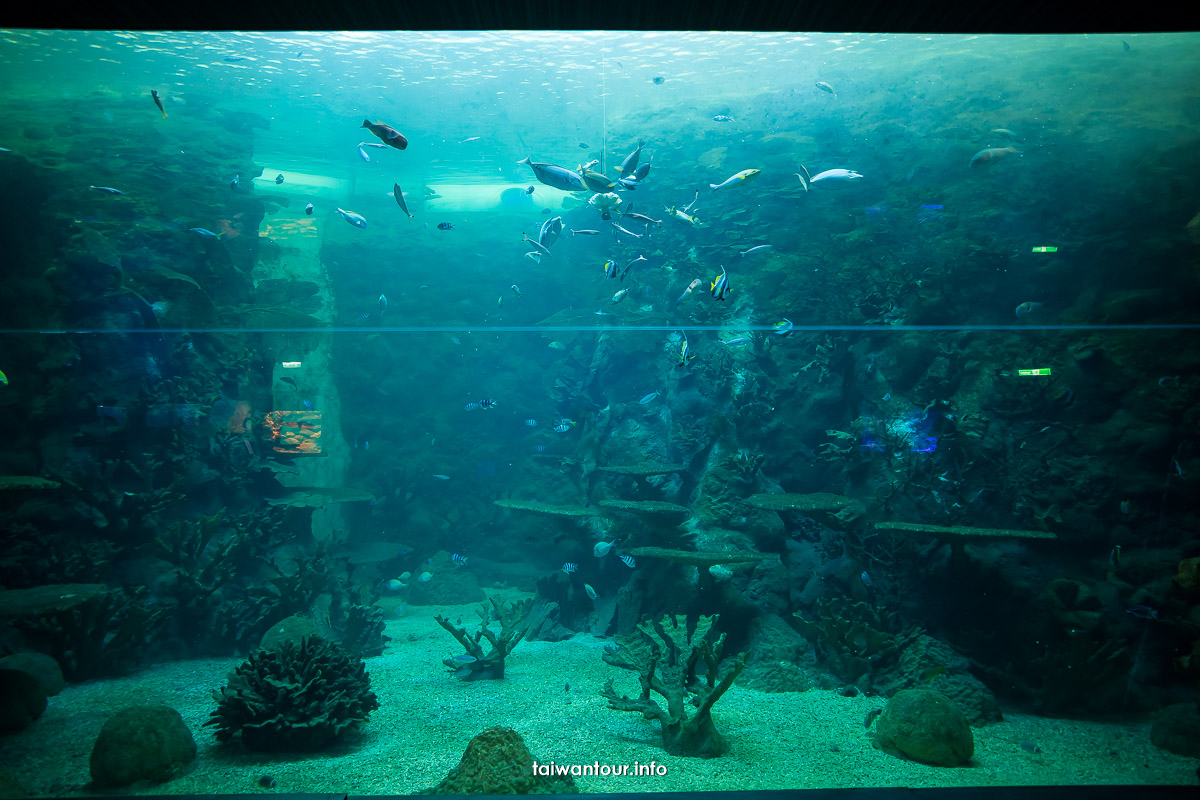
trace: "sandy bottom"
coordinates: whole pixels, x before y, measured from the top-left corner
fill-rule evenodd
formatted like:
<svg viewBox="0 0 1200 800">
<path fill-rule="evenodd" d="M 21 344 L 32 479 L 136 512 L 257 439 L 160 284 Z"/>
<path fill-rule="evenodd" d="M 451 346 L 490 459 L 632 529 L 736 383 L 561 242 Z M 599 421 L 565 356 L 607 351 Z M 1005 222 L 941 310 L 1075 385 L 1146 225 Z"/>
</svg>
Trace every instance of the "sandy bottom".
<svg viewBox="0 0 1200 800">
<path fill-rule="evenodd" d="M 29 792 L 47 797 L 89 792 L 88 757 L 101 727 L 112 714 L 127 704 L 162 703 L 177 709 L 195 736 L 199 753 L 190 771 L 168 783 L 133 787 L 131 793 L 208 794 L 262 792 L 410 794 L 436 785 L 459 760 L 469 739 L 488 726 L 505 725 L 519 731 L 536 759 L 563 764 L 665 764 L 666 775 L 576 777 L 579 790 L 588 793 L 893 786 L 913 787 L 1064 784 L 1197 784 L 1196 761 L 1163 752 L 1150 743 L 1149 724 L 1096 723 L 1008 714 L 1004 723 L 975 730 L 975 758 L 969 766 L 949 769 L 909 762 L 875 749 L 862 721 L 869 710 L 883 705 L 881 698 L 845 698 L 829 691 L 771 694 L 735 687 L 715 706 L 714 719 L 733 747 L 725 757 L 708 760 L 671 757 L 661 749 L 657 725 L 636 714 L 608 710 L 598 691 L 615 674 L 618 691 L 636 694 L 636 677 L 601 662 L 605 641 L 584 634 L 560 643 L 522 642 L 509 659 L 506 680 L 466 683 L 450 676 L 439 661 L 461 649 L 432 619 L 437 612 L 465 622 L 476 619 L 473 606 L 411 608 L 388 622 L 389 648 L 384 655 L 367 660 L 372 686 L 381 703 L 357 740 L 317 756 L 264 756 L 217 745 L 211 729 L 202 727 L 215 705 L 211 695 L 241 659 L 208 659 L 159 665 L 132 676 L 71 686 L 52 699 L 46 713 L 30 729 L 2 740 L 0 768 L 15 773 Z M 274 790 L 261 789 L 256 781 L 265 774 L 277 780 Z M 1026 752 L 1021 742 L 1035 743 L 1041 752 Z"/>
</svg>

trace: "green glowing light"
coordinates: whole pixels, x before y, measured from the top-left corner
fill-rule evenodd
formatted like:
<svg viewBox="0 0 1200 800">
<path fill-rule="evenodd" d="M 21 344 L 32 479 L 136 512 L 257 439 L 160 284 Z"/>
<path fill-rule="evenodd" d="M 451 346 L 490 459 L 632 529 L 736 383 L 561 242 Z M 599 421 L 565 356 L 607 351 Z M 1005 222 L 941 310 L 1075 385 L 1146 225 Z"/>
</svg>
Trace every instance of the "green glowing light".
<svg viewBox="0 0 1200 800">
<path fill-rule="evenodd" d="M 1057 252 L 1057 247 L 1053 246 L 1038 246 L 1032 248 L 1032 252 L 1037 253 L 1050 253 Z"/>
<path fill-rule="evenodd" d="M 1037 368 L 1035 369 L 1018 369 L 1018 376 L 1051 376 L 1051 368 Z"/>
</svg>

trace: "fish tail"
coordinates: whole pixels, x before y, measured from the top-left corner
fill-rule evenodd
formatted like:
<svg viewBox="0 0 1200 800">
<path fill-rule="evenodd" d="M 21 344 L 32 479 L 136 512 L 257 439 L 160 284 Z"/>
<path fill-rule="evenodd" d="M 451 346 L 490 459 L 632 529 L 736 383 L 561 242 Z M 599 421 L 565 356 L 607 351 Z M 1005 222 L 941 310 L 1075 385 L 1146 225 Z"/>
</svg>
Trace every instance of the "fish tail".
<svg viewBox="0 0 1200 800">
<path fill-rule="evenodd" d="M 162 118 L 167 118 L 167 114 L 164 109 L 161 113 L 162 113 Z"/>
<path fill-rule="evenodd" d="M 713 184 L 709 184 L 710 186 L 710 190 L 715 190 L 719 188 L 719 185 Z"/>
<path fill-rule="evenodd" d="M 531 163 L 531 159 L 530 157 L 526 157 L 526 158 L 522 160 L 517 162 L 519 164 L 529 164 Z"/>
<path fill-rule="evenodd" d="M 365 119 L 360 127 L 363 128 L 371 128 L 372 124 L 369 120 L 370 119 Z"/>
</svg>

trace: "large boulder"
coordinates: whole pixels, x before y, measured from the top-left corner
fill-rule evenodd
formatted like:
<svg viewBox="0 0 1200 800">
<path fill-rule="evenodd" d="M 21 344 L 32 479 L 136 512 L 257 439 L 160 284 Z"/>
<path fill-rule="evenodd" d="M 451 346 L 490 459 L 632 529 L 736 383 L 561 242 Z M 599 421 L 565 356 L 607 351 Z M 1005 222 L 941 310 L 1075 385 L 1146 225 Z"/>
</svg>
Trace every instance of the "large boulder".
<svg viewBox="0 0 1200 800">
<path fill-rule="evenodd" d="M 1178 755 L 1194 758 L 1200 758 L 1200 711 L 1197 707 L 1199 703 L 1182 703 L 1169 706 L 1158 713 L 1151 729 L 1151 742 L 1159 748 Z"/>
<path fill-rule="evenodd" d="M 47 699 L 45 691 L 37 678 L 27 672 L 17 669 L 0 669 L 0 733 L 9 733 L 21 731 L 33 723 L 47 708 Z"/>
<path fill-rule="evenodd" d="M 177 776 L 194 760 L 197 750 L 192 734 L 177 711 L 165 705 L 126 706 L 105 723 L 92 751 L 89 770 L 97 787 L 122 787 L 144 780 L 162 782 Z"/>
<path fill-rule="evenodd" d="M 57 661 L 52 657 L 46 654 L 37 652 L 21 652 L 0 658 L 0 669 L 19 670 L 27 673 L 33 676 L 41 686 L 46 697 L 56 696 L 65 686 L 65 680 L 61 669 Z"/>
<path fill-rule="evenodd" d="M 486 729 L 470 741 L 460 762 L 436 787 L 427 790 L 422 794 L 448 794 L 457 795 L 480 794 L 490 795 L 507 794 L 573 794 L 578 792 L 570 775 L 550 775 L 549 765 L 541 762 L 537 771 L 532 767 L 536 761 L 517 732 L 509 728 L 496 726 Z"/>
<path fill-rule="evenodd" d="M 913 689 L 899 692 L 891 698 L 876 724 L 876 743 L 880 748 L 915 760 L 934 765 L 952 767 L 969 761 L 973 754 L 974 744 L 971 728 L 963 712 L 950 700 L 939 692 Z"/>
</svg>

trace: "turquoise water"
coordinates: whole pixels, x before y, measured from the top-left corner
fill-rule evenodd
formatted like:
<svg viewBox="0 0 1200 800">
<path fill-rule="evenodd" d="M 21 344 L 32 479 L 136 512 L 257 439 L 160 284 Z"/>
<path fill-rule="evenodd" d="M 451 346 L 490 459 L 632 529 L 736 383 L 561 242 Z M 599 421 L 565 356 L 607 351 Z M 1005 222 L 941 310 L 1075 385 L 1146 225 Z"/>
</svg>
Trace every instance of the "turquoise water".
<svg viewBox="0 0 1200 800">
<path fill-rule="evenodd" d="M 71 686 L 14 738 L 28 753 L 49 753 L 88 681 L 127 680 L 203 659 L 231 672 L 251 654 L 316 634 L 347 654 L 325 673 L 365 666 L 391 693 L 311 747 L 298 745 L 303 709 L 269 737 L 284 751 L 348 753 L 397 699 L 395 659 L 410 656 L 448 684 L 522 686 L 512 673 L 558 677 L 552 648 L 625 647 L 567 685 L 584 686 L 596 720 L 618 718 L 646 736 L 639 757 L 760 759 L 742 722 L 761 694 L 887 700 L 906 690 L 939 691 L 965 715 L 986 761 L 1002 716 L 1121 725 L 1152 753 L 1194 754 L 1198 745 L 1159 717 L 1167 706 L 1194 705 L 1197 649 L 1197 270 L 1197 54 L 1195 35 L 1026 36 L 577 32 L 318 33 L 5 31 L 0 37 L 0 237 L 6 253 L 0 345 L 2 584 L 0 654 L 40 652 L 55 659 Z M 611 660 L 643 658 L 636 634 L 675 613 L 726 639 L 711 677 L 738 676 L 699 740 L 669 735 L 601 693 L 604 677 L 631 677 Z M 201 792 L 248 790 L 203 771 L 257 740 L 235 729 L 221 747 L 201 724 L 219 703 L 205 690 L 180 709 L 200 749 Z M 646 175 L 601 194 L 549 186 L 522 158 L 604 182 L 637 175 L 632 153 Z M 523 632 L 509 661 L 464 642 L 487 595 L 494 634 Z M 88 791 L 84 764 L 19 771 L 32 791 Z M 623 737 L 570 714 L 566 729 L 604 749 Z M 490 694 L 496 714 L 473 725 L 541 726 Z M 1178 762 L 1157 764 L 1125 782 L 1179 782 Z M 666 789 L 736 788 L 707 773 Z M 388 147 L 363 120 L 399 130 L 408 146 Z M 426 784 L 368 784 L 373 792 L 415 792 Z M 704 667 L 678 691 L 703 698 Z M 86 753 L 108 714 L 82 725 Z M 878 735 L 855 705 L 855 737 Z M 994 775 L 996 782 L 1045 782 L 1045 775 Z M 700 638 L 675 642 L 705 665 Z"/>
</svg>

